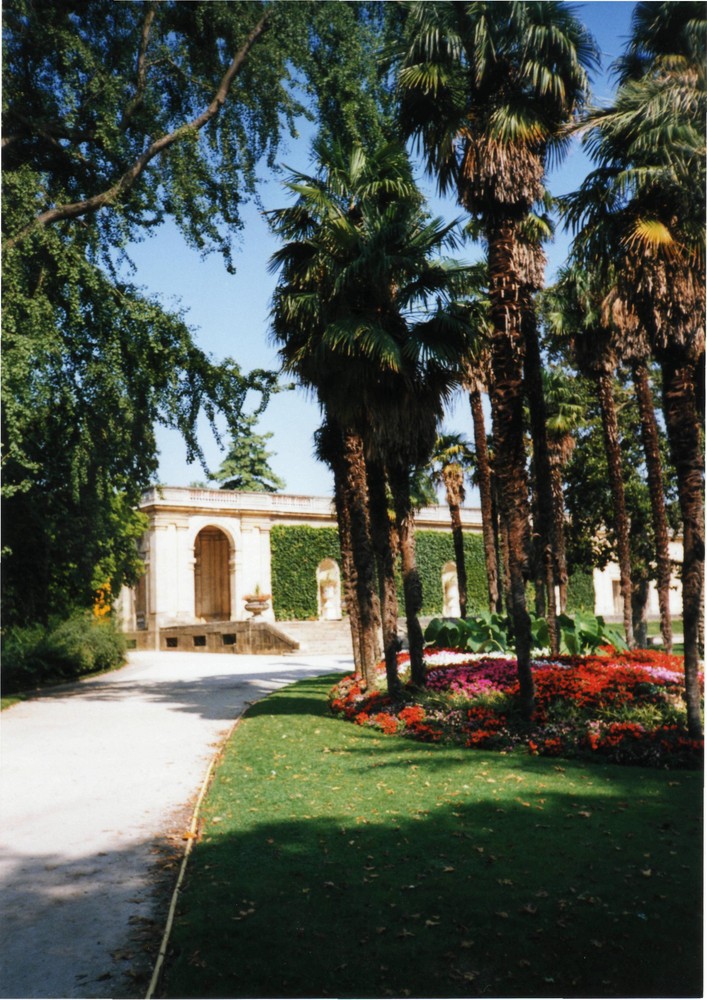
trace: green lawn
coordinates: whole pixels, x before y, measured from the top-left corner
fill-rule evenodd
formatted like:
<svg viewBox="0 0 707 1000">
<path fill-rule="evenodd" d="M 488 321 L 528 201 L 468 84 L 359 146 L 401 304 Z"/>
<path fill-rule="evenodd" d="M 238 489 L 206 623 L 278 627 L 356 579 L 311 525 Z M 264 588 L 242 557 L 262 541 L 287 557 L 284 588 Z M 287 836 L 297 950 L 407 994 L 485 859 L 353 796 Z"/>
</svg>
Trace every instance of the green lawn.
<svg viewBox="0 0 707 1000">
<path fill-rule="evenodd" d="M 202 836 L 193 853 L 175 927 L 164 995 L 170 997 L 559 997 L 701 996 L 702 773 L 657 771 L 469 751 L 388 737 L 328 717 L 326 705 L 329 678 L 299 682 L 252 707 L 229 743 L 203 810 Z"/>
</svg>

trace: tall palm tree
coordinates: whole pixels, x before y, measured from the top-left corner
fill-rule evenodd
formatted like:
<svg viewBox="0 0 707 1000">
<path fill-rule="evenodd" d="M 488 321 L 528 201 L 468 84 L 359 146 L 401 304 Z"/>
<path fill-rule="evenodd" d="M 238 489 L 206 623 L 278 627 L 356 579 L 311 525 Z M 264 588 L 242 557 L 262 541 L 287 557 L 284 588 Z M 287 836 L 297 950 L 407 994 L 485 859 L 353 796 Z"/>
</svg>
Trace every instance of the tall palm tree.
<svg viewBox="0 0 707 1000">
<path fill-rule="evenodd" d="M 547 151 L 561 152 L 561 130 L 583 104 L 587 89 L 587 69 L 595 63 L 595 49 L 586 31 L 565 4 L 554 2 L 413 3 L 410 18 L 411 40 L 399 77 L 402 94 L 402 119 L 407 133 L 415 136 L 442 191 L 454 189 L 461 203 L 481 225 L 487 249 L 490 286 L 492 376 L 491 397 L 497 472 L 507 528 L 510 559 L 511 601 L 523 712 L 532 716 L 534 697 L 530 660 L 530 625 L 525 596 L 529 532 L 528 491 L 523 433 L 523 348 L 524 288 L 539 285 L 538 258 L 523 238 L 522 229 L 531 207 L 542 198 Z"/>
<path fill-rule="evenodd" d="M 604 289 L 597 274 L 576 266 L 563 269 L 560 278 L 545 300 L 549 303 L 548 317 L 557 332 L 571 338 L 577 367 L 593 382 L 600 408 L 609 479 L 613 501 L 614 528 L 622 601 L 623 623 L 627 643 L 631 649 L 635 645 L 632 618 L 632 589 L 630 543 L 630 526 L 626 504 L 618 421 L 614 396 L 613 381 L 617 363 L 617 348 L 611 328 L 606 324 L 602 309 Z"/>
<path fill-rule="evenodd" d="M 456 245 L 455 227 L 425 216 L 404 149 L 390 144 L 367 154 L 358 146 L 348 150 L 319 142 L 314 148 L 322 169 L 316 178 L 293 173 L 285 186 L 298 197 L 294 205 L 270 214 L 274 229 L 287 243 L 273 255 L 271 266 L 282 274 L 274 296 L 272 329 L 287 368 L 315 390 L 323 409 L 340 424 L 344 434 L 359 437 L 364 457 L 383 467 L 394 498 L 403 577 L 413 680 L 423 682 L 422 637 L 418 616 L 421 605 L 419 577 L 415 565 L 410 470 L 425 460 L 432 447 L 445 396 L 459 379 L 455 361 L 468 348 L 469 330 L 462 311 L 446 311 L 444 304 L 463 282 L 467 268 L 436 256 L 443 247 Z M 389 630 L 383 635 L 387 661 L 399 638 Z M 384 607 L 383 624 L 393 622 L 393 615 Z M 367 497 L 368 486 L 361 481 L 362 494 Z"/>
<path fill-rule="evenodd" d="M 356 675 L 362 678 L 366 685 L 375 685 L 379 651 L 377 637 L 380 615 L 372 574 L 372 528 L 369 518 L 367 500 L 368 482 L 362 462 L 362 442 L 354 435 L 347 435 L 332 417 L 325 417 L 323 424 L 315 434 L 315 454 L 329 466 L 334 476 L 334 499 L 342 560 L 342 569 L 352 640 L 352 645 Z"/>
<path fill-rule="evenodd" d="M 543 371 L 544 395 L 547 405 L 547 427 L 549 451 L 552 501 L 552 512 L 555 523 L 554 535 L 556 542 L 556 554 L 558 573 L 558 608 L 561 613 L 566 612 L 569 580 L 565 539 L 565 515 L 563 489 L 563 470 L 573 451 L 577 432 L 584 424 L 586 411 L 577 387 L 577 380 L 570 377 L 569 373 L 555 368 Z"/>
<path fill-rule="evenodd" d="M 586 145 L 597 165 L 568 205 L 568 217 L 578 229 L 583 252 L 596 257 L 610 253 L 619 275 L 619 293 L 636 313 L 662 371 L 665 422 L 677 476 L 683 528 L 683 604 L 686 692 L 690 733 L 697 735 L 703 730 L 698 683 L 699 636 L 704 578 L 704 530 L 702 422 L 704 416 L 705 290 L 704 228 L 705 208 L 705 122 L 707 115 L 707 92 L 704 53 L 707 19 L 702 3 L 638 3 L 634 11 L 632 35 L 625 57 L 618 62 L 619 86 L 612 107 L 591 114 L 584 126 Z"/>
<path fill-rule="evenodd" d="M 464 387 L 468 394 L 474 434 L 475 467 L 474 472 L 474 481 L 479 490 L 481 511 L 483 545 L 487 582 L 489 611 L 501 613 L 502 608 L 502 592 L 498 550 L 498 515 L 491 457 L 487 436 L 483 402 L 483 394 L 491 381 L 489 349 L 480 349 L 464 362 Z"/>
<path fill-rule="evenodd" d="M 467 580 L 461 510 L 465 497 L 464 477 L 475 462 L 474 454 L 465 438 L 461 435 L 455 433 L 438 436 L 429 463 L 432 478 L 434 482 L 444 486 L 451 519 L 461 617 L 466 617 L 468 600 Z"/>
</svg>

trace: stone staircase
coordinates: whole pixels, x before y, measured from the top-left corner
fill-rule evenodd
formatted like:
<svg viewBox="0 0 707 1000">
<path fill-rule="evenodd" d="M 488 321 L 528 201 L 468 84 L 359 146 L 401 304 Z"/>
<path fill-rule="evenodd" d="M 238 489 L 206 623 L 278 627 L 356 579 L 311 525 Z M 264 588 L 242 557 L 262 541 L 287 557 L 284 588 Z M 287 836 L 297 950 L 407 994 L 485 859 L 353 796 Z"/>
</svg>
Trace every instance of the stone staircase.
<svg viewBox="0 0 707 1000">
<path fill-rule="evenodd" d="M 300 651 L 315 655 L 352 655 L 351 634 L 348 617 L 338 621 L 304 621 L 276 622 L 277 628 L 287 636 L 299 643 Z M 407 648 L 407 629 L 405 619 L 401 617 L 398 622 L 398 632 L 403 644 L 403 648 Z M 420 618 L 421 625 L 424 630 L 430 619 L 429 616 Z"/>
<path fill-rule="evenodd" d="M 348 618 L 337 621 L 304 621 L 276 622 L 278 629 L 299 644 L 300 651 L 315 655 L 351 655 L 352 651 L 350 626 Z"/>
</svg>

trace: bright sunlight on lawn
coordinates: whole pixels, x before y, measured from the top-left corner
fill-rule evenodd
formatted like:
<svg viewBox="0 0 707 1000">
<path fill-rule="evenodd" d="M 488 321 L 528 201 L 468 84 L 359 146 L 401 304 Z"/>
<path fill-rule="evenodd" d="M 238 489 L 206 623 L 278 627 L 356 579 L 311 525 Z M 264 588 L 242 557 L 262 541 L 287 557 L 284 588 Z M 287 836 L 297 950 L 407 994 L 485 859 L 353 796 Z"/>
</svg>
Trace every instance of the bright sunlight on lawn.
<svg viewBox="0 0 707 1000">
<path fill-rule="evenodd" d="M 685 996 L 701 996 L 701 828 L 702 774 L 695 770 L 670 771 L 467 749 L 457 745 L 427 744 L 332 718 L 326 699 L 335 677 L 300 682 L 251 707 L 225 751 L 203 812 L 201 838 L 194 851 L 174 933 L 164 995 L 171 997 L 260 997 Z"/>
</svg>

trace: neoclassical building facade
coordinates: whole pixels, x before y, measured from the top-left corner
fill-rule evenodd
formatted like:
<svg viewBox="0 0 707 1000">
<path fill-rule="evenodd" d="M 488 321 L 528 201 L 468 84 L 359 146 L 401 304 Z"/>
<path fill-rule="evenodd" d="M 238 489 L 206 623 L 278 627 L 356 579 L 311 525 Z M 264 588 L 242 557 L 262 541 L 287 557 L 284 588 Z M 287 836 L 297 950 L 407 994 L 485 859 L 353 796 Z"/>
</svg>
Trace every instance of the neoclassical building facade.
<svg viewBox="0 0 707 1000">
<path fill-rule="evenodd" d="M 119 609 L 126 632 L 141 635 L 141 645 L 159 647 L 161 630 L 184 626 L 253 620 L 253 605 L 247 598 L 272 594 L 271 530 L 277 525 L 336 528 L 332 499 L 323 497 L 185 487 L 155 487 L 146 492 L 139 509 L 148 517 L 148 527 L 140 548 L 146 572 L 136 589 L 122 591 Z M 340 619 L 344 609 L 340 568 L 335 559 L 325 558 L 316 566 L 317 614 L 320 620 Z M 621 615 L 618 566 L 611 564 L 602 570 L 594 570 L 595 613 L 611 617 Z M 455 564 L 449 561 L 439 568 L 444 605 L 441 613 L 454 617 L 459 614 Z M 417 530 L 450 532 L 449 510 L 445 505 L 426 507 L 416 515 Z M 463 508 L 462 521 L 465 532 L 481 533 L 481 516 L 478 508 Z M 676 614 L 681 610 L 680 582 L 675 579 L 670 601 Z M 270 599 L 259 620 L 274 622 L 275 616 Z M 658 615 L 657 595 L 652 587 L 648 613 Z M 682 557 L 680 542 L 675 542 L 672 554 L 677 561 Z"/>
<path fill-rule="evenodd" d="M 270 532 L 275 525 L 336 528 L 332 499 L 324 497 L 232 491 L 200 488 L 156 487 L 145 493 L 139 509 L 148 516 L 149 526 L 140 546 L 146 573 L 135 590 L 125 590 L 121 596 L 121 613 L 126 632 L 145 631 L 157 635 L 161 629 L 200 623 L 249 620 L 252 613 L 245 607 L 248 596 L 272 593 Z M 342 617 L 341 570 L 335 560 L 326 559 L 316 568 L 319 617 L 325 620 Z M 416 517 L 417 527 L 435 531 L 450 531 L 449 512 L 446 506 L 425 507 Z M 480 511 L 468 507 L 462 514 L 464 530 L 481 532 Z M 264 620 L 274 621 L 272 601 L 261 615 Z M 453 600 L 453 588 L 447 588 Z"/>
</svg>

